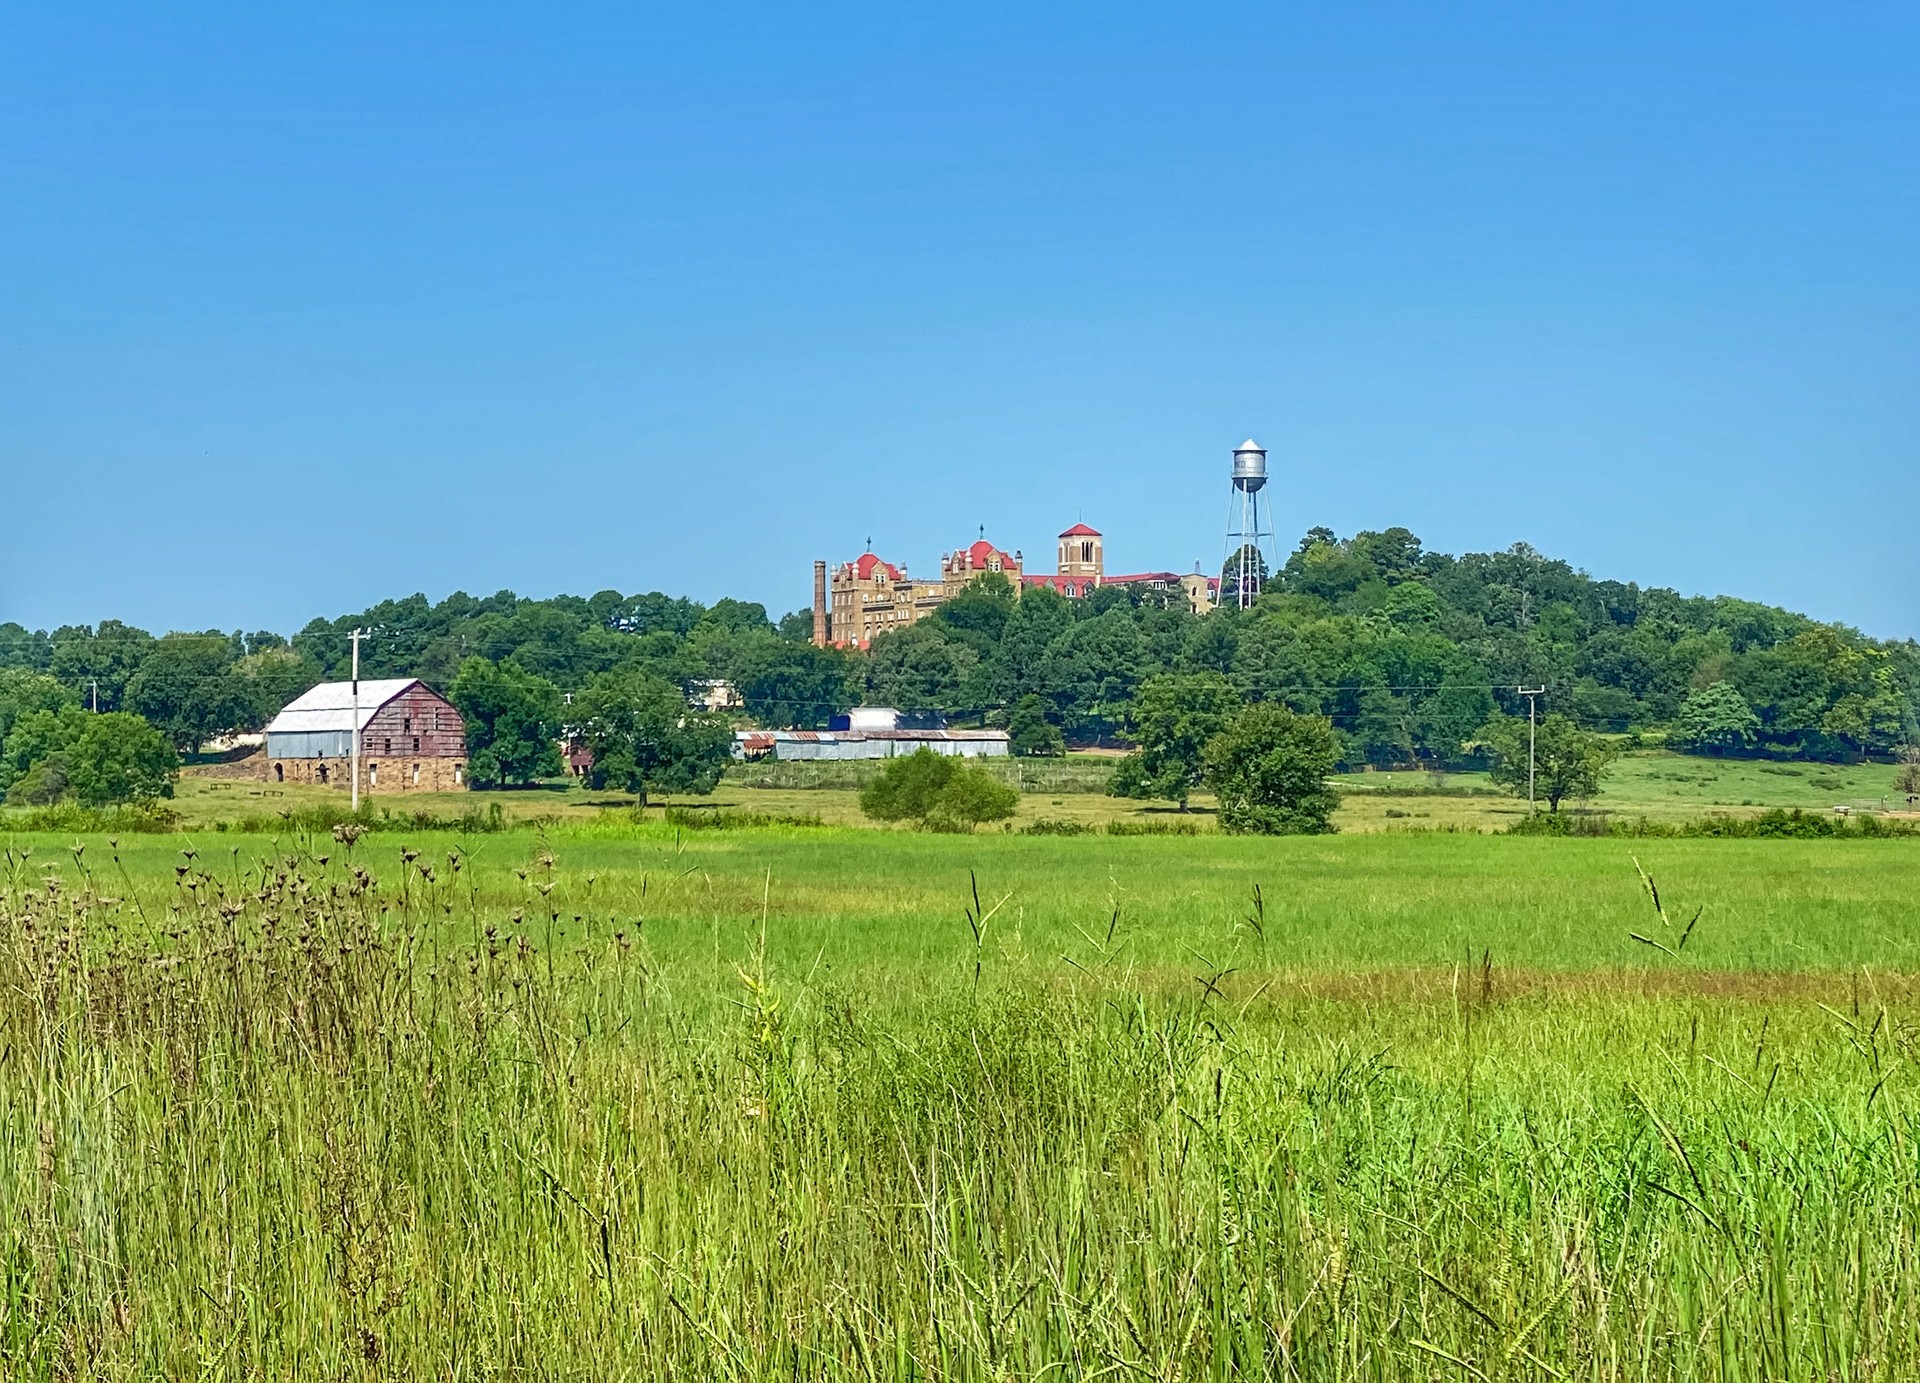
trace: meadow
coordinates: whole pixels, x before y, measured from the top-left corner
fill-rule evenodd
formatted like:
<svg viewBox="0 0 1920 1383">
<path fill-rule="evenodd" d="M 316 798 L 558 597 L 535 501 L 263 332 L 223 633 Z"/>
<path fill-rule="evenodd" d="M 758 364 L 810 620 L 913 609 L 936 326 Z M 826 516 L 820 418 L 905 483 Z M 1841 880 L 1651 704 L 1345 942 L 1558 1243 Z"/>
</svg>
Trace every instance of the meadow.
<svg viewBox="0 0 1920 1383">
<path fill-rule="evenodd" d="M 21 1377 L 1170 1378 L 1898 1378 L 1919 1373 L 1916 841 L 1583 840 L 1384 834 L 1316 838 L 939 836 L 828 827 L 685 831 L 608 816 L 490 834 L 314 834 L 11 838 L 0 921 L 0 1353 Z"/>
<path fill-rule="evenodd" d="M 1893 792 L 1894 768 L 1887 764 L 1842 765 L 1710 759 L 1651 749 L 1626 753 L 1609 768 L 1599 797 L 1566 805 L 1573 813 L 1667 822 L 1694 820 L 1709 814 L 1752 815 L 1772 807 L 1828 813 L 1836 806 L 1884 812 L 1905 806 Z M 1386 771 L 1343 775 L 1334 780 L 1344 796 L 1335 821 L 1341 832 L 1505 831 L 1526 814 L 1526 803 L 1492 787 L 1486 774 Z M 1051 821 L 1102 829 L 1112 821 L 1159 826 L 1175 820 L 1200 832 L 1213 830 L 1212 798 L 1197 793 L 1185 814 L 1169 803 L 1128 801 L 1104 795 L 1116 759 L 1108 755 L 1074 755 L 1060 759 L 995 761 L 988 768 L 1022 790 L 1015 829 Z M 711 796 L 663 798 L 687 811 L 817 816 L 827 824 L 862 825 L 857 791 L 880 763 L 804 763 L 736 765 Z M 189 828 L 206 828 L 222 821 L 267 816 L 340 801 L 334 789 L 187 774 L 172 805 Z M 482 801 L 518 821 L 584 822 L 635 800 L 623 794 L 556 782 L 533 790 L 479 794 L 414 794 L 403 805 L 441 816 L 458 816 Z"/>
</svg>

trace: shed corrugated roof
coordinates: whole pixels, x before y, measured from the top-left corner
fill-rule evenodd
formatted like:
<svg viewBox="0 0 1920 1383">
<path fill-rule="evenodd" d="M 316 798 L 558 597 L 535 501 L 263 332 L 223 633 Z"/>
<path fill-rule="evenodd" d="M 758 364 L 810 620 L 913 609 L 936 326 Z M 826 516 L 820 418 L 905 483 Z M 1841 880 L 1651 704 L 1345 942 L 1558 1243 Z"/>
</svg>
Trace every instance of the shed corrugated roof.
<svg viewBox="0 0 1920 1383">
<path fill-rule="evenodd" d="M 350 682 L 322 683 L 312 688 L 287 705 L 267 727 L 267 733 L 340 732 L 364 728 L 373 715 L 383 706 L 420 682 L 417 678 L 402 679 L 362 680 L 359 684 L 359 724 L 354 725 L 352 687 Z"/>
</svg>

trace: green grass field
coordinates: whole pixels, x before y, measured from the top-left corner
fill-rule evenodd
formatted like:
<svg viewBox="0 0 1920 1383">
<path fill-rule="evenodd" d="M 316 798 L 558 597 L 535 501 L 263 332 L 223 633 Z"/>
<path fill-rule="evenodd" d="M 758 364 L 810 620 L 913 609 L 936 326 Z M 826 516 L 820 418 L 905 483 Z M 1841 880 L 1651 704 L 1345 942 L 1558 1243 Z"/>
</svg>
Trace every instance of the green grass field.
<svg viewBox="0 0 1920 1383">
<path fill-rule="evenodd" d="M 580 808 L 559 822 L 489 834 L 239 835 L 11 838 L 0 911 L 0 1350 L 17 1377 L 1163 1378 L 1902 1378 L 1920 1373 L 1919 840 L 1593 840 L 1367 832 L 1318 838 L 942 836 L 833 826 L 681 831 Z M 1635 860 L 1656 880 L 1668 921 L 1656 913 Z"/>
<path fill-rule="evenodd" d="M 1690 820 L 1712 813 L 1751 815 L 1774 806 L 1826 812 L 1837 806 L 1893 811 L 1906 805 L 1892 794 L 1892 765 L 1830 765 L 1706 759 L 1653 750 L 1627 754 L 1611 767 L 1598 797 L 1567 809 L 1658 821 Z M 1525 803 L 1493 790 L 1485 775 L 1375 772 L 1337 778 L 1345 797 L 1335 820 L 1341 831 L 1504 830 L 1525 814 Z M 830 824 L 863 825 L 856 788 L 879 764 L 758 764 L 738 768 L 708 797 L 666 799 L 693 810 L 742 811 L 819 817 Z M 1097 827 L 1112 821 L 1164 822 L 1178 815 L 1169 804 L 1132 802 L 1103 795 L 1114 762 L 1111 757 L 1074 756 L 1064 760 L 1000 762 L 993 768 L 1024 788 L 1015 826 L 1059 820 Z M 188 775 L 181 780 L 175 805 L 190 828 L 341 801 L 338 789 Z M 496 802 L 511 819 L 589 820 L 607 806 L 628 806 L 632 799 L 622 794 L 556 786 L 521 792 L 413 795 L 375 800 L 447 816 Z M 1212 830 L 1212 801 L 1205 793 L 1195 796 L 1190 819 L 1198 829 Z"/>
</svg>

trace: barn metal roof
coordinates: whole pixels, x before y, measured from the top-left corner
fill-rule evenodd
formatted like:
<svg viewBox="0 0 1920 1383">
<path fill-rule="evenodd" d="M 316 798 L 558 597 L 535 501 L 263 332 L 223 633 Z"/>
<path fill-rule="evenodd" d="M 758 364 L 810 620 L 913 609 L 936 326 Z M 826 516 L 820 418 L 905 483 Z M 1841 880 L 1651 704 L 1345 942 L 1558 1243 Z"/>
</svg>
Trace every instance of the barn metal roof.
<svg viewBox="0 0 1920 1383">
<path fill-rule="evenodd" d="M 362 679 L 359 685 L 359 725 L 353 723 L 352 683 L 346 682 L 322 683 L 312 688 L 288 704 L 267 727 L 267 734 L 362 730 L 380 708 L 420 682 L 418 678 L 374 680 Z"/>
<path fill-rule="evenodd" d="M 880 740 L 921 742 L 989 742 L 1010 740 L 1008 732 L 1000 730 L 885 730 L 811 731 L 798 730 L 742 731 L 735 732 L 736 741 L 760 749 L 780 742 L 851 743 Z"/>
</svg>

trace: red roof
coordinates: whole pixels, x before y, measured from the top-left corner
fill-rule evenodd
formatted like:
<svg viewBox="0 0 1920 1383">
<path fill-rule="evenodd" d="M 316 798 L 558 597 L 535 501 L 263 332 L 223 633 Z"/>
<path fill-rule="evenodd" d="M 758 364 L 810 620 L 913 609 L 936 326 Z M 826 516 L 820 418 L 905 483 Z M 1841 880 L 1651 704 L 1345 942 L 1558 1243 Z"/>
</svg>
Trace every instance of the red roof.
<svg viewBox="0 0 1920 1383">
<path fill-rule="evenodd" d="M 1011 567 L 1015 560 L 1010 554 L 997 550 L 988 540 L 980 539 L 964 550 L 969 570 L 988 570 L 990 562 L 997 556 L 1003 567 Z"/>
<path fill-rule="evenodd" d="M 862 580 L 870 579 L 876 567 L 884 569 L 889 580 L 897 581 L 901 580 L 900 572 L 891 564 L 886 562 L 873 553 L 869 552 L 864 554 L 853 564 L 858 578 Z"/>
<path fill-rule="evenodd" d="M 1098 531 L 1083 523 L 1077 523 L 1076 525 L 1058 535 L 1063 538 L 1070 537 L 1082 537 L 1086 536 L 1097 537 L 1102 536 Z"/>
<path fill-rule="evenodd" d="M 1095 578 L 1090 575 L 1084 576 L 1065 575 L 1054 573 L 1036 573 L 1022 575 L 1022 586 L 1047 586 L 1063 594 L 1077 598 L 1084 595 L 1090 595 L 1096 587 Z"/>
</svg>

